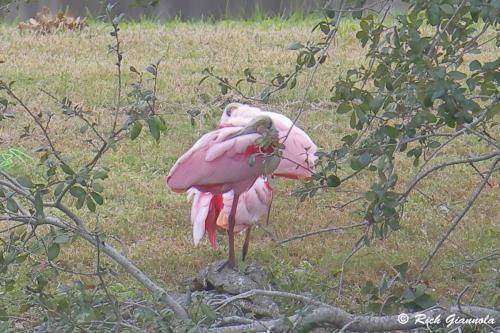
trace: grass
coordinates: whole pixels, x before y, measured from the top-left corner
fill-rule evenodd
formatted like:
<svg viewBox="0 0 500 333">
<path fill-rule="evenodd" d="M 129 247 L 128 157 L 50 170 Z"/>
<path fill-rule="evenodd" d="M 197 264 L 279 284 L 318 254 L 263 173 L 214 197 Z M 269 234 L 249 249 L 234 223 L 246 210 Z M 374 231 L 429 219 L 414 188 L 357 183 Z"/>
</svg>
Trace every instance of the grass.
<svg viewBox="0 0 500 333">
<path fill-rule="evenodd" d="M 121 35 L 124 53 L 124 81 L 128 86 L 134 79 L 128 67 L 144 68 L 161 57 L 159 89 L 160 112 L 166 114 L 169 130 L 157 145 L 150 137 L 141 134 L 140 142 L 123 142 L 101 162 L 112 170 L 106 184 L 106 204 L 95 214 L 83 213 L 89 225 L 117 238 L 108 239 L 156 280 L 173 289 L 182 289 L 185 282 L 207 263 L 226 258 L 225 245 L 215 252 L 207 244 L 194 248 L 191 237 L 190 206 L 184 195 L 170 193 L 165 186 L 165 176 L 177 157 L 192 145 L 198 136 L 213 128 L 220 114 L 219 104 L 205 102 L 207 94 L 213 102 L 219 92 L 213 82 L 198 86 L 203 68 L 214 65 L 217 73 L 232 79 L 239 78 L 246 67 L 254 68 L 257 76 L 267 79 L 277 72 L 286 73 L 292 69 L 296 53 L 285 50 L 292 42 L 320 38 L 320 32 L 310 34 L 311 21 L 300 22 L 265 19 L 259 21 L 185 22 L 176 21 L 165 24 L 125 24 Z M 94 23 L 83 32 L 37 36 L 19 33 L 15 27 L 7 25 L 0 26 L 0 73 L 1 79 L 16 80 L 15 89 L 32 109 L 56 110 L 57 106 L 37 89 L 41 87 L 57 95 L 85 105 L 94 117 L 106 123 L 115 94 L 115 60 L 108 52 L 110 27 Z M 374 241 L 370 247 L 361 250 L 349 263 L 345 277 L 346 304 L 351 307 L 359 298 L 359 290 L 367 280 L 378 281 L 383 271 L 391 271 L 391 266 L 406 261 L 410 263 L 409 278 L 413 277 L 454 215 L 442 213 L 438 206 L 446 203 L 453 211 L 458 211 L 466 201 L 470 190 L 481 181 L 472 168 L 461 166 L 448 169 L 427 179 L 411 197 L 401 229 L 385 241 Z M 462 289 L 471 282 L 483 302 L 489 303 L 497 290 L 494 267 L 481 263 L 468 268 L 463 264 L 465 259 L 481 257 L 499 248 L 499 178 L 493 178 L 477 203 L 440 251 L 424 278 L 439 299 L 453 302 Z M 362 230 L 349 230 L 313 237 L 279 246 L 259 227 L 254 233 L 248 260 L 264 265 L 282 289 L 320 293 L 328 301 L 334 299 L 340 266 L 361 234 Z M 342 137 L 348 132 L 348 119 L 336 113 L 329 99 L 331 86 L 344 71 L 366 61 L 354 35 L 354 25 L 350 23 L 339 34 L 330 54 L 329 62 L 319 70 L 307 100 L 307 110 L 301 118 L 300 125 L 325 151 L 338 146 Z M 279 239 L 330 226 L 351 224 L 360 218 L 351 211 L 327 208 L 333 204 L 345 202 L 353 198 L 353 193 L 329 191 L 300 203 L 290 194 L 299 184 L 281 179 L 274 179 L 275 198 L 269 230 Z M 64 156 L 75 165 L 91 155 L 78 138 L 78 126 L 59 117 L 53 123 L 51 132 Z M 0 122 L 0 150 L 16 147 L 29 152 L 43 140 L 39 132 L 29 129 L 31 135 L 20 139 L 20 134 L 29 121 L 16 106 L 16 120 Z M 79 241 L 65 248 L 59 265 L 85 271 L 94 264 L 95 250 Z M 265 108 L 282 112 L 292 117 L 297 111 L 305 79 L 302 75 L 297 89 L 276 95 Z M 479 152 L 480 145 L 472 140 L 464 140 L 446 149 L 448 155 L 461 156 Z M 369 186 L 370 175 L 364 175 L 346 185 L 345 189 L 362 190 Z M 400 160 L 400 165 L 408 172 L 400 176 L 402 184 L 416 172 L 408 160 Z M 186 111 L 199 108 L 203 114 L 192 128 Z M 494 59 L 497 49 L 488 45 L 480 60 Z M 15 171 L 37 173 L 36 165 Z M 237 237 L 237 247 L 241 246 L 243 237 Z M 119 281 L 125 284 L 130 280 L 120 276 Z M 225 244 L 225 237 L 220 235 L 220 243 Z"/>
</svg>

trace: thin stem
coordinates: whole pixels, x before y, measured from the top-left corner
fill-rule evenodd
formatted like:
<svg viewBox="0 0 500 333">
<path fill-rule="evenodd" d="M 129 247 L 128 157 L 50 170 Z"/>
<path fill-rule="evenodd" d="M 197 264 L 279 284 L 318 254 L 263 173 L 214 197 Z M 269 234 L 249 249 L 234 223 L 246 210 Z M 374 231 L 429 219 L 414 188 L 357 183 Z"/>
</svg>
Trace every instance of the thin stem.
<svg viewBox="0 0 500 333">
<path fill-rule="evenodd" d="M 355 228 L 368 225 L 368 224 L 365 220 L 365 222 L 354 224 L 342 226 L 337 226 L 318 230 L 291 237 L 283 240 L 277 241 L 278 244 L 283 244 L 296 240 L 303 239 L 308 237 L 317 235 L 330 232 L 349 229 Z"/>
</svg>

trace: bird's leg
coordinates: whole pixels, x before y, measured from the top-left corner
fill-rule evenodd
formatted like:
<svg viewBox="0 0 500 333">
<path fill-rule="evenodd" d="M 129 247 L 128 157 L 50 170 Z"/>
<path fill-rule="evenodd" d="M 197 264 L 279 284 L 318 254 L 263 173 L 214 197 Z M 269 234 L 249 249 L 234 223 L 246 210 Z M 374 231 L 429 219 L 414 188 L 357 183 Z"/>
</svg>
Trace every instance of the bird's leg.
<svg viewBox="0 0 500 333">
<path fill-rule="evenodd" d="M 233 197 L 233 201 L 230 214 L 229 213 L 228 222 L 229 225 L 227 230 L 229 242 L 229 253 L 228 260 L 217 270 L 221 271 L 225 267 L 234 268 L 235 264 L 234 236 L 235 220 L 237 205 L 238 205 L 239 195 L 235 193 Z"/>
<path fill-rule="evenodd" d="M 249 243 L 250 241 L 250 237 L 251 227 L 248 227 L 247 231 L 246 231 L 244 243 L 242 249 L 242 261 L 244 261 L 246 257 L 248 250 Z"/>
</svg>

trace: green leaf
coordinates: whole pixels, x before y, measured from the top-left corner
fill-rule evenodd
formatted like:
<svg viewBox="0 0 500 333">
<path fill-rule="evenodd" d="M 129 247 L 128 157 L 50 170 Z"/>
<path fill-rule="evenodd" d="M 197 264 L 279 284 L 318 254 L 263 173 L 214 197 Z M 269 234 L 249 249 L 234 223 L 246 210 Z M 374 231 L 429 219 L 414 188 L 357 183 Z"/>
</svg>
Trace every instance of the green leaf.
<svg viewBox="0 0 500 333">
<path fill-rule="evenodd" d="M 350 126 L 351 128 L 355 128 L 356 126 L 356 114 L 354 111 L 351 115 L 350 120 Z"/>
<path fill-rule="evenodd" d="M 157 118 L 154 117 L 147 120 L 150 132 L 153 138 L 158 142 L 160 137 L 160 131 L 159 124 Z"/>
<path fill-rule="evenodd" d="M 330 32 L 330 28 L 328 24 L 324 23 L 325 24 L 320 24 L 320 28 L 322 32 L 326 35 Z"/>
<path fill-rule="evenodd" d="M 432 26 L 436 26 L 440 24 L 441 17 L 440 12 L 440 8 L 438 4 L 434 3 L 429 7 L 429 8 L 427 11 L 427 15 L 429 22 Z"/>
<path fill-rule="evenodd" d="M 374 112 L 375 113 L 378 111 L 383 104 L 385 99 L 385 97 L 381 95 L 380 95 L 375 98 L 369 103 L 370 110 Z"/>
<path fill-rule="evenodd" d="M 327 185 L 330 187 L 336 187 L 340 185 L 341 183 L 340 178 L 338 176 L 334 175 L 329 175 L 327 178 Z"/>
<path fill-rule="evenodd" d="M 86 194 L 86 192 L 82 187 L 78 186 L 73 186 L 70 190 L 70 192 L 74 197 L 79 198 L 84 197 Z"/>
<path fill-rule="evenodd" d="M 66 164 L 61 164 L 60 166 L 63 171 L 64 172 L 69 175 L 73 175 L 76 173 Z"/>
<path fill-rule="evenodd" d="M 368 201 L 373 202 L 378 200 L 378 196 L 376 192 L 374 191 L 369 191 L 365 193 L 365 197 Z"/>
<path fill-rule="evenodd" d="M 59 255 L 60 251 L 60 245 L 57 243 L 52 243 L 47 250 L 47 254 L 48 260 L 52 261 L 53 260 Z"/>
<path fill-rule="evenodd" d="M 409 266 L 408 262 L 403 262 L 403 263 L 396 265 L 393 266 L 393 267 L 400 275 L 403 280 L 405 277 Z"/>
<path fill-rule="evenodd" d="M 138 74 L 140 74 L 137 69 L 133 66 L 130 66 L 129 68 L 131 72 Z"/>
<path fill-rule="evenodd" d="M 139 135 L 140 134 L 143 127 L 141 122 L 140 121 L 136 121 L 133 126 L 130 132 L 130 134 L 131 140 L 135 140 Z"/>
<path fill-rule="evenodd" d="M 85 196 L 80 196 L 82 197 L 79 197 L 75 203 L 75 207 L 78 209 L 81 209 L 82 208 L 84 203 L 85 203 Z"/>
<path fill-rule="evenodd" d="M 467 78 L 467 75 L 459 71 L 452 71 L 448 73 L 448 77 L 452 79 L 453 80 L 461 80 Z"/>
<path fill-rule="evenodd" d="M 216 320 L 217 318 L 217 314 L 211 307 L 204 303 L 201 303 L 200 306 L 203 313 L 207 318 L 209 322 L 212 322 Z"/>
<path fill-rule="evenodd" d="M 469 68 L 471 71 L 475 71 L 481 69 L 481 64 L 478 60 L 474 60 L 469 64 Z"/>
<path fill-rule="evenodd" d="M 30 188 L 34 186 L 34 185 L 30 179 L 28 177 L 24 176 L 20 176 L 16 178 L 17 182 L 22 186 L 26 188 Z"/>
<path fill-rule="evenodd" d="M 17 213 L 19 209 L 19 208 L 15 200 L 11 197 L 9 197 L 8 199 L 7 197 L 7 202 L 6 206 L 7 210 L 12 211 L 10 212 Z"/>
<path fill-rule="evenodd" d="M 108 178 L 108 172 L 104 170 L 100 170 L 96 172 L 93 177 L 95 179 L 104 179 Z"/>
<path fill-rule="evenodd" d="M 453 14 L 455 10 L 450 4 L 444 4 L 442 5 L 441 6 L 441 10 L 445 13 L 449 15 L 453 15 Z"/>
<path fill-rule="evenodd" d="M 34 201 L 34 205 L 36 213 L 39 216 L 43 215 L 43 202 L 41 194 L 38 190 L 35 194 Z"/>
<path fill-rule="evenodd" d="M 335 11 L 331 9 L 327 8 L 326 10 L 325 8 L 325 13 L 327 17 L 331 19 L 335 17 Z"/>
<path fill-rule="evenodd" d="M 97 192 L 102 192 L 104 191 L 104 187 L 98 182 L 95 182 L 95 180 L 92 184 L 92 188 Z"/>
<path fill-rule="evenodd" d="M 59 183 L 54 190 L 54 194 L 56 197 L 60 195 L 60 192 L 61 194 L 63 190 L 65 186 L 65 184 L 64 183 Z"/>
<path fill-rule="evenodd" d="M 352 169 L 356 171 L 360 170 L 364 167 L 357 158 L 352 158 L 350 164 Z"/>
<path fill-rule="evenodd" d="M 87 208 L 92 212 L 95 212 L 96 208 L 96 205 L 91 196 L 87 196 L 86 199 Z"/>
<path fill-rule="evenodd" d="M 158 75 L 157 74 L 157 69 L 155 65 L 152 64 L 146 67 L 146 71 L 147 71 L 153 75 L 154 76 Z"/>
<path fill-rule="evenodd" d="M 99 193 L 95 192 L 91 192 L 90 194 L 93 199 L 97 204 L 102 205 L 104 201 L 102 196 Z"/>
<path fill-rule="evenodd" d="M 352 110 L 352 107 L 350 103 L 348 102 L 344 102 L 340 104 L 337 109 L 337 113 L 342 114 L 344 114 Z"/>
<path fill-rule="evenodd" d="M 388 125 L 387 124 L 384 128 L 387 135 L 388 136 L 392 139 L 397 138 L 400 132 L 398 129 L 392 126 Z"/>
<path fill-rule="evenodd" d="M 440 145 L 440 143 L 436 141 L 432 141 L 428 142 L 427 146 L 430 148 L 433 148 L 434 149 L 439 147 Z"/>
</svg>

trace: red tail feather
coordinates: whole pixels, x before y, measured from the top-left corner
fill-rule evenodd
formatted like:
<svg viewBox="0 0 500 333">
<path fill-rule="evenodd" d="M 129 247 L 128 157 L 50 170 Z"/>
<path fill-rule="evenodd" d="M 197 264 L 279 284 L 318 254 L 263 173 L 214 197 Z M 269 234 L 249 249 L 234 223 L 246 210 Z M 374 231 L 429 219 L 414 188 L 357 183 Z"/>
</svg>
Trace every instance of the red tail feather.
<svg viewBox="0 0 500 333">
<path fill-rule="evenodd" d="M 211 200 L 210 204 L 209 209 L 205 223 L 205 230 L 211 245 L 215 250 L 218 246 L 216 238 L 217 226 L 217 219 L 219 215 L 223 208 L 223 199 L 222 194 L 214 194 Z"/>
</svg>

